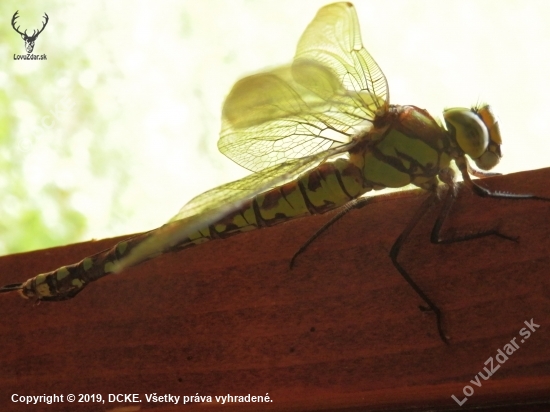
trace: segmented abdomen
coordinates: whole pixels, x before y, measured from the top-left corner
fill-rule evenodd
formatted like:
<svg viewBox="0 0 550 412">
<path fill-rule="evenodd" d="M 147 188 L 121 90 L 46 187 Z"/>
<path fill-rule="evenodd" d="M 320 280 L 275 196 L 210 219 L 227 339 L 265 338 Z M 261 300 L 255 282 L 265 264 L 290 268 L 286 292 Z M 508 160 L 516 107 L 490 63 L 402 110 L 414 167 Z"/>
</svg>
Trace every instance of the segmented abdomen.
<svg viewBox="0 0 550 412">
<path fill-rule="evenodd" d="M 127 254 L 135 246 L 151 236 L 154 231 L 151 231 L 120 242 L 113 247 L 100 252 L 94 255 L 85 258 L 81 261 L 75 264 L 61 267 L 54 271 L 38 275 L 24 282 L 19 290 L 20 294 L 26 298 L 40 300 L 56 301 L 70 299 L 80 292 L 87 284 L 113 272 L 114 262 Z"/>
<path fill-rule="evenodd" d="M 331 162 L 324 163 L 306 173 L 297 180 L 289 182 L 259 195 L 244 204 L 242 208 L 226 216 L 215 223 L 196 232 L 178 246 L 179 248 L 201 243 L 212 239 L 223 238 L 242 232 L 275 225 L 296 218 L 316 214 L 321 214 L 341 206 L 371 189 L 365 186 L 360 169 L 346 159 L 342 158 Z"/>
<path fill-rule="evenodd" d="M 272 226 L 285 221 L 312 214 L 320 214 L 343 205 L 371 189 L 364 185 L 360 169 L 342 157 L 332 162 L 324 163 L 306 173 L 297 180 L 289 182 L 281 186 L 262 193 L 244 204 L 242 208 L 224 217 L 217 222 L 193 234 L 166 252 L 180 249 L 199 244 L 209 240 L 228 237 L 235 234 L 263 227 Z M 54 271 L 36 276 L 23 283 L 19 291 L 26 298 L 42 300 L 65 300 L 73 297 L 83 289 L 87 284 L 113 272 L 115 264 L 118 260 L 125 256 L 137 245 L 155 234 L 154 230 L 121 242 L 111 248 L 89 257 L 76 264 L 62 267 Z"/>
</svg>

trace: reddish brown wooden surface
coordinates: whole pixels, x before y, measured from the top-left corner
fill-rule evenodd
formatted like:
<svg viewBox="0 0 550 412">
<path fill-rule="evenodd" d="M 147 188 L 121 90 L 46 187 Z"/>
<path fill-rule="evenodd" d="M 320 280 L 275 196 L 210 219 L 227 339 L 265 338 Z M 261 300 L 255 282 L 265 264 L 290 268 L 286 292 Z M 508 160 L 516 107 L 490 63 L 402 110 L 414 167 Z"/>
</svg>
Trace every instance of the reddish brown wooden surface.
<svg viewBox="0 0 550 412">
<path fill-rule="evenodd" d="M 0 411 L 104 411 L 108 410 L 191 411 L 213 411 L 223 407 L 219 403 L 178 405 L 145 403 L 145 394 L 199 395 L 270 395 L 272 403 L 223 405 L 225 411 L 249 410 L 294 411 L 348 411 L 414 408 L 460 409 L 493 403 L 508 404 L 550 401 L 550 202 L 481 199 L 463 191 L 447 225 L 462 232 L 499 226 L 502 233 L 521 236 L 519 243 L 491 237 L 443 246 L 430 244 L 428 239 L 436 210 L 420 222 L 402 251 L 401 262 L 444 312 L 446 332 L 452 337 L 448 346 L 439 341 L 433 316 L 417 309 L 421 301 L 395 270 L 388 257 L 389 248 L 423 198 L 415 195 L 388 200 L 351 212 L 309 248 L 291 272 L 287 263 L 294 252 L 329 216 L 312 217 L 210 243 L 152 260 L 127 272 L 97 281 L 71 301 L 35 305 L 14 294 L 0 295 Z M 73 262 L 115 243 L 114 239 L 0 257 L 0 284 L 19 282 L 39 273 Z M 71 394 L 139 394 L 142 403 L 82 403 L 28 406 L 10 402 L 11 395 Z M 484 180 L 487 187 L 516 192 L 530 192 L 550 197 L 550 168 Z M 470 383 L 487 359 L 512 340 L 531 318 L 541 327 L 479 388 Z M 450 397 L 464 398 L 463 386 L 471 385 L 475 392 L 461 408 Z M 529 405 L 505 410 L 542 410 Z"/>
</svg>

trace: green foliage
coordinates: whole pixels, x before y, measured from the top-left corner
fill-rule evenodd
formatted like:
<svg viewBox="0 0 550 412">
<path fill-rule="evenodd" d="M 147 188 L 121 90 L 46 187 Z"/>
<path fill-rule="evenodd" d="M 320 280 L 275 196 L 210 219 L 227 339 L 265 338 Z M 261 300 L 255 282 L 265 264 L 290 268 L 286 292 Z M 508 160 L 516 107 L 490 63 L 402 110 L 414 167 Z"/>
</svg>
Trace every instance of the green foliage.
<svg viewBox="0 0 550 412">
<path fill-rule="evenodd" d="M 11 253 L 69 243 L 84 239 L 88 224 L 76 199 L 79 195 L 77 183 L 84 181 L 99 182 L 107 175 L 115 188 L 126 178 L 124 173 L 111 173 L 122 163 L 116 153 L 103 149 L 103 139 L 93 137 L 105 131 L 110 118 L 117 115 L 117 110 L 101 114 L 101 98 L 82 85 L 82 74 L 88 70 L 101 73 L 94 85 L 99 90 L 106 86 L 108 76 L 116 71 L 109 62 L 90 58 L 89 50 L 70 40 L 72 35 L 61 18 L 70 6 L 57 2 L 42 3 L 38 2 L 20 5 L 18 23 L 30 33 L 40 25 L 45 11 L 51 17 L 48 25 L 36 40 L 34 54 L 47 54 L 47 60 L 41 61 L 14 60 L 13 54 L 26 54 L 23 40 L 5 20 L 6 16 L 12 17 L 16 10 L 11 2 L 1 2 L 0 14 L 5 18 L 0 27 L 2 63 L 0 63 L 0 194 L 0 254 Z M 116 203 L 116 198 L 107 196 L 102 199 L 89 200 L 103 203 L 107 209 Z"/>
</svg>

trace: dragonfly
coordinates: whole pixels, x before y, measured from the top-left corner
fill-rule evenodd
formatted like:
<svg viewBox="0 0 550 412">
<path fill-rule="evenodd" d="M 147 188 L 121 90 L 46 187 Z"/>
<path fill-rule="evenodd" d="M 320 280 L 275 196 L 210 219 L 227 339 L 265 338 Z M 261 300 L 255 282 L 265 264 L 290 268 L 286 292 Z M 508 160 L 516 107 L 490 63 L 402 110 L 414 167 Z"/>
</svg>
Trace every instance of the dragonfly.
<svg viewBox="0 0 550 412">
<path fill-rule="evenodd" d="M 271 226 L 306 216 L 340 209 L 292 258 L 291 265 L 312 241 L 351 209 L 361 207 L 380 196 L 364 196 L 367 192 L 413 185 L 429 193 L 393 245 L 389 254 L 395 268 L 425 303 L 424 309 L 434 313 L 439 336 L 446 344 L 449 340 L 443 328 L 441 310 L 423 291 L 398 261 L 399 251 L 416 224 L 435 202 L 444 201 L 432 232 L 432 243 L 448 243 L 492 235 L 515 240 L 495 230 L 482 231 L 452 239 L 444 239 L 439 232 L 457 196 L 456 168 L 461 175 L 464 184 L 479 196 L 495 198 L 549 200 L 535 195 L 490 191 L 472 180 L 471 176 L 484 177 L 500 162 L 502 141 L 497 118 L 490 105 L 446 109 L 443 114 L 444 123 L 436 120 L 426 111 L 415 106 L 390 104 L 388 83 L 381 69 L 363 46 L 356 12 L 352 3 L 342 2 L 325 6 L 320 9 L 299 40 L 294 58 L 290 64 L 243 78 L 234 85 L 223 105 L 221 130 L 218 147 L 223 154 L 253 173 L 242 179 L 212 189 L 191 200 L 166 225 L 120 242 L 113 247 L 88 257 L 77 263 L 38 275 L 24 282 L 4 286 L 0 292 L 18 291 L 22 297 L 39 301 L 58 301 L 73 298 L 90 283 L 109 274 L 119 272 L 162 254 L 252 230 Z"/>
</svg>

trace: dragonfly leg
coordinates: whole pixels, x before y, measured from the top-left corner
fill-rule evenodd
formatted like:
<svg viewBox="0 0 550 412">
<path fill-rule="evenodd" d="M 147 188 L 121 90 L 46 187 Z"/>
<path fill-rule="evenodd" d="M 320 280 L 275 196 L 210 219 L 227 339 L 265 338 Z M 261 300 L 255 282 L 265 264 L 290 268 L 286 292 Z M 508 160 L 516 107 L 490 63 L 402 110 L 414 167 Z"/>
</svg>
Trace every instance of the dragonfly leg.
<svg viewBox="0 0 550 412">
<path fill-rule="evenodd" d="M 452 207 L 456 199 L 456 193 L 453 189 L 449 189 L 446 196 L 443 206 L 433 227 L 431 234 L 430 241 L 435 244 L 447 244 L 470 240 L 492 235 L 516 242 L 518 241 L 518 237 L 508 236 L 499 232 L 498 228 L 494 228 L 453 237 L 451 238 L 441 238 L 441 231 L 444 223 L 449 214 Z"/>
<path fill-rule="evenodd" d="M 531 194 L 522 194 L 505 192 L 495 191 L 482 187 L 470 180 L 470 182 L 465 182 L 472 189 L 475 194 L 481 197 L 486 197 L 502 199 L 518 200 L 529 199 L 533 200 L 550 201 L 550 198 L 543 197 Z"/>
<path fill-rule="evenodd" d="M 492 235 L 516 242 L 518 241 L 518 237 L 507 236 L 499 232 L 497 228 L 490 229 L 454 237 L 450 239 L 444 239 L 440 236 L 441 230 L 445 220 L 448 216 L 452 206 L 456 199 L 456 192 L 454 184 L 451 180 L 453 176 L 445 178 L 443 174 L 442 178 L 451 188 L 447 193 L 444 205 L 434 225 L 431 235 L 431 242 L 437 244 L 447 244 L 479 238 Z M 462 173 L 465 185 L 473 191 L 477 196 L 500 199 L 519 200 L 531 200 L 550 201 L 550 198 L 543 197 L 530 194 L 518 194 L 491 190 L 481 186 L 472 181 L 469 175 L 473 170 L 465 159 L 461 162 L 457 162 L 458 166 Z M 485 177 L 489 176 L 486 173 Z"/>
<path fill-rule="evenodd" d="M 426 303 L 427 308 L 420 306 L 421 310 L 431 311 L 435 314 L 438 332 L 443 342 L 448 344 L 448 340 L 443 330 L 442 323 L 442 314 L 440 310 L 414 281 L 397 260 L 401 248 L 407 238 L 421 218 L 437 199 L 437 193 L 433 190 L 428 197 L 419 208 L 404 230 L 392 246 L 390 253 L 390 257 L 394 265 L 406 281 L 421 298 Z M 356 199 L 348 203 L 301 246 L 293 256 L 290 262 L 290 268 L 292 269 L 296 259 L 312 243 L 324 232 L 337 221 L 353 209 L 361 208 L 368 204 L 381 200 L 382 196 L 377 196 L 373 197 L 364 197 Z"/>
<path fill-rule="evenodd" d="M 486 177 L 496 175 L 491 173 L 481 172 L 474 172 L 474 169 L 469 164 L 465 158 L 458 158 L 456 163 L 461 172 L 464 182 L 462 182 L 477 195 L 481 197 L 488 197 L 502 199 L 508 199 L 515 200 L 526 199 L 546 201 L 550 201 L 550 198 L 543 197 L 530 194 L 520 194 L 490 190 L 475 183 L 470 177 L 469 172 L 477 176 Z"/>
<path fill-rule="evenodd" d="M 442 341 L 446 344 L 448 344 L 448 339 L 443 329 L 442 322 L 442 311 L 432 301 L 416 283 L 398 261 L 397 259 L 400 251 L 403 245 L 410 234 L 422 217 L 437 200 L 437 193 L 433 190 L 430 194 L 417 210 L 413 217 L 394 243 L 389 254 L 393 264 L 405 280 L 425 303 L 427 308 L 420 306 L 421 310 L 428 310 L 434 313 L 436 317 L 437 330 Z"/>
<path fill-rule="evenodd" d="M 357 209 L 362 207 L 371 202 L 373 197 L 361 197 L 351 201 L 342 207 L 338 213 L 334 215 L 331 219 L 315 232 L 293 255 L 289 263 L 290 270 L 293 268 L 297 257 L 302 253 L 323 233 L 331 226 L 349 212 L 353 209 Z"/>
</svg>

